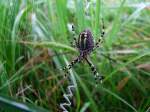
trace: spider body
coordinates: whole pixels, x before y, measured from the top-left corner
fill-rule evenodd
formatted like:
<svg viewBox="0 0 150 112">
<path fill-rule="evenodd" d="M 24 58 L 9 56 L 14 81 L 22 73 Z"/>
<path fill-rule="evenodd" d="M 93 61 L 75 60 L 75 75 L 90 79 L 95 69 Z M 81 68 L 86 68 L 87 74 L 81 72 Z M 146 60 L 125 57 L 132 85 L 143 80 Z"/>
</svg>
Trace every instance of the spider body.
<svg viewBox="0 0 150 112">
<path fill-rule="evenodd" d="M 76 47 L 80 54 L 77 58 L 72 61 L 69 65 L 63 68 L 63 70 L 67 70 L 67 74 L 68 72 L 68 70 L 72 68 L 74 64 L 75 64 L 83 60 L 84 58 L 90 67 L 92 72 L 93 72 L 96 82 L 100 80 L 101 82 L 104 77 L 102 76 L 104 75 L 99 74 L 96 69 L 96 68 L 88 58 L 88 55 L 90 55 L 90 53 L 98 47 L 99 47 L 100 41 L 101 43 L 101 38 L 99 38 L 97 42 L 94 44 L 92 32 L 88 29 L 86 29 L 82 32 L 79 35 L 77 39 L 75 36 L 75 31 L 73 26 L 72 25 L 72 29 L 74 37 L 75 45 L 72 46 Z M 103 38 L 104 36 L 104 24 L 102 27 L 101 37 Z"/>
<path fill-rule="evenodd" d="M 77 46 L 79 50 L 84 52 L 85 51 L 92 51 L 92 50 L 94 47 L 93 37 L 91 31 L 88 29 L 84 30 L 84 31 L 80 33 L 78 40 L 78 46 Z"/>
<path fill-rule="evenodd" d="M 90 30 L 88 29 L 85 30 L 79 34 L 78 40 L 77 41 L 77 45 L 76 45 L 78 50 L 79 50 L 81 56 L 85 57 L 91 53 L 94 47 L 94 43 L 92 34 Z"/>
</svg>

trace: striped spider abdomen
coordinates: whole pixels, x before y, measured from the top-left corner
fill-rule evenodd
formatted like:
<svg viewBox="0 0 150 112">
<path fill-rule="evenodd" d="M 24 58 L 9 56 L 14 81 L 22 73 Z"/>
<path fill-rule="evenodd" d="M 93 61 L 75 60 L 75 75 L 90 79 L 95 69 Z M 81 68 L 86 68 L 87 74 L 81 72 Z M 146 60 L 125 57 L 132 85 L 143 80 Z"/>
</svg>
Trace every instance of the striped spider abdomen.
<svg viewBox="0 0 150 112">
<path fill-rule="evenodd" d="M 82 54 L 86 55 L 90 53 L 93 49 L 94 47 L 94 43 L 92 34 L 90 30 L 88 29 L 87 29 L 82 32 L 80 34 L 77 41 L 77 47 L 80 52 L 80 54 Z"/>
</svg>

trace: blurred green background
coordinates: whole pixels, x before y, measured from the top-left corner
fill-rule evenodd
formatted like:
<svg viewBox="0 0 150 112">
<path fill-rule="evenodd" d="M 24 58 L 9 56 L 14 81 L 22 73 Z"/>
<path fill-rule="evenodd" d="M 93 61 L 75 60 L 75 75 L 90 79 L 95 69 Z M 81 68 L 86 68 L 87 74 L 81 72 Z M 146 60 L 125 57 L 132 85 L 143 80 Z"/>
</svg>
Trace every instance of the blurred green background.
<svg viewBox="0 0 150 112">
<path fill-rule="evenodd" d="M 148 109 L 150 106 L 150 24 L 150 0 L 0 0 L 0 112 L 44 112 L 48 111 L 55 112 L 61 112 L 60 103 L 64 102 L 63 94 L 67 92 L 67 87 L 71 82 L 77 85 L 76 89 L 73 91 L 74 95 L 70 100 L 72 101 L 72 106 L 67 108 L 69 112 L 149 112 Z M 86 28 L 90 28 L 94 36 L 95 41 L 99 38 L 100 34 L 101 18 L 105 19 L 104 20 L 106 36 L 104 37 L 104 41 L 100 48 L 93 52 L 90 56 L 98 71 L 105 76 L 104 82 L 96 87 L 93 75 L 88 65 L 84 61 L 75 65 L 67 78 L 64 78 L 64 73 L 61 69 L 79 55 L 78 51 L 70 46 L 70 42 L 74 39 L 70 30 L 70 25 L 74 24 L 78 34 Z"/>
</svg>

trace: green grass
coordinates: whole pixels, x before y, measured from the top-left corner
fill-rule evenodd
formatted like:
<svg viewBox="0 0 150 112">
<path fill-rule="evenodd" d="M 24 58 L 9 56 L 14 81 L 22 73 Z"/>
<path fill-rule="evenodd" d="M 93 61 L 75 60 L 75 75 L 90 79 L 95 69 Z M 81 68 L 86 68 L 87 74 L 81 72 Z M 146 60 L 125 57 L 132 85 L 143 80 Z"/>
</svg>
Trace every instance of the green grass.
<svg viewBox="0 0 150 112">
<path fill-rule="evenodd" d="M 150 80 L 150 20 L 150 2 L 147 0 L 100 0 L 96 0 L 95 5 L 91 3 L 90 7 L 86 11 L 90 16 L 85 15 L 86 4 L 85 0 L 75 0 L 74 4 L 71 4 L 70 0 L 0 0 L 0 111 L 5 112 L 15 111 L 40 112 L 48 111 L 55 112 L 61 111 L 60 110 L 59 104 L 64 101 L 63 94 L 67 92 L 66 90 L 71 80 L 77 87 L 74 92 L 73 98 L 71 99 L 74 103 L 73 107 L 68 108 L 69 112 L 146 112 L 150 106 L 150 88 L 149 84 Z M 103 44 L 98 49 L 91 54 L 91 59 L 99 72 L 105 75 L 103 83 L 95 87 L 95 81 L 88 65 L 83 61 L 82 63 L 75 65 L 69 75 L 69 78 L 64 78 L 64 73 L 61 69 L 78 55 L 78 53 L 74 48 L 70 47 L 70 42 L 74 39 L 67 25 L 73 23 L 76 27 L 77 32 L 79 33 L 86 28 L 90 28 L 96 41 L 100 35 L 101 18 L 104 19 L 106 33 Z M 113 58 L 111 60 L 105 57 Z"/>
</svg>

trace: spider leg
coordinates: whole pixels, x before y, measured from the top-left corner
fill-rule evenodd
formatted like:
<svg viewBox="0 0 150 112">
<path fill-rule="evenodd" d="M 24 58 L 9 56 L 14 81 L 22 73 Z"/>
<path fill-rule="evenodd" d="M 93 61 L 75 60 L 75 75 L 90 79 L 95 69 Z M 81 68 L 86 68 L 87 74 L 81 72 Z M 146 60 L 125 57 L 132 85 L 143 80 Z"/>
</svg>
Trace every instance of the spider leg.
<svg viewBox="0 0 150 112">
<path fill-rule="evenodd" d="M 85 59 L 86 61 L 89 65 L 94 75 L 94 77 L 96 81 L 97 84 L 99 81 L 102 83 L 102 81 L 104 78 L 104 76 L 98 73 L 95 66 L 94 67 L 93 63 L 86 58 Z"/>
<path fill-rule="evenodd" d="M 102 39 L 104 38 L 105 32 L 105 28 L 103 19 L 102 17 L 102 22 L 101 33 L 100 37 L 96 43 L 94 49 L 98 48 L 100 44 L 101 42 L 102 44 Z"/>
<path fill-rule="evenodd" d="M 74 65 L 82 60 L 81 56 L 78 56 L 77 58 L 73 60 L 70 64 L 63 68 L 63 69 L 66 73 L 65 76 L 66 78 L 66 75 L 70 72 L 68 72 Z"/>
<path fill-rule="evenodd" d="M 74 25 L 72 25 L 72 30 L 73 38 L 73 42 L 71 42 L 72 47 L 77 47 L 77 41 L 75 29 Z"/>
</svg>

